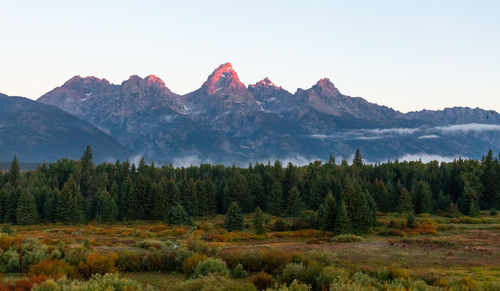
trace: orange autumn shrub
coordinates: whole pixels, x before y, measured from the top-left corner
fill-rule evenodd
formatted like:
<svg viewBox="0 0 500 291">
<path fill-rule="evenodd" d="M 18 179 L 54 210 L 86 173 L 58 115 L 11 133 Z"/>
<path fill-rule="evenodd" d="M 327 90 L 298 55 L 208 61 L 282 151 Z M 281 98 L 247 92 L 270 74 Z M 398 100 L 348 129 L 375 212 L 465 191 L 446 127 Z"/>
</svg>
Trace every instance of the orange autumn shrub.
<svg viewBox="0 0 500 291">
<path fill-rule="evenodd" d="M 211 233 L 206 233 L 202 235 L 202 240 L 211 242 L 215 241 L 216 242 L 224 242 L 226 241 L 226 237 L 222 235 Z"/>
<path fill-rule="evenodd" d="M 28 278 L 25 278 L 19 279 L 13 282 L 8 282 L 4 283 L 3 280 L 0 280 L 0 291 L 28 291 L 32 289 L 35 284 L 40 284 L 45 281 L 49 279 L 50 278 L 44 275 L 35 275 Z"/>
<path fill-rule="evenodd" d="M 262 271 L 261 271 L 252 278 L 252 282 L 257 289 L 260 290 L 265 290 L 272 287 L 275 283 L 275 281 L 271 276 L 266 273 Z"/>
<path fill-rule="evenodd" d="M 82 274 L 87 278 L 94 274 L 98 273 L 103 275 L 107 273 L 113 273 L 117 272 L 115 264 L 119 256 L 115 253 L 101 254 L 95 252 L 89 254 L 86 261 L 79 263 L 79 269 Z"/>
<path fill-rule="evenodd" d="M 174 230 L 174 235 L 179 236 L 181 236 L 187 233 L 188 227 L 186 226 L 182 226 L 180 227 L 176 227 Z"/>
<path fill-rule="evenodd" d="M 1 235 L 0 238 L 0 248 L 4 250 L 8 250 L 10 248 L 14 246 L 20 246 L 23 240 L 23 237 L 18 235 L 17 236 L 13 236 Z"/>
<path fill-rule="evenodd" d="M 414 228 L 411 231 L 412 234 L 437 234 L 436 226 L 433 222 L 429 221 L 427 221 L 420 223 L 416 223 Z"/>
<path fill-rule="evenodd" d="M 321 234 L 321 232 L 317 230 L 313 229 L 305 229 L 301 230 L 297 230 L 292 232 L 291 236 L 294 237 L 319 237 Z"/>
<path fill-rule="evenodd" d="M 63 260 L 51 259 L 47 259 L 40 262 L 29 267 L 29 273 L 33 275 L 43 275 L 55 278 L 59 277 L 64 275 L 70 278 L 73 278 L 77 277 L 77 272 L 76 268 Z"/>
</svg>

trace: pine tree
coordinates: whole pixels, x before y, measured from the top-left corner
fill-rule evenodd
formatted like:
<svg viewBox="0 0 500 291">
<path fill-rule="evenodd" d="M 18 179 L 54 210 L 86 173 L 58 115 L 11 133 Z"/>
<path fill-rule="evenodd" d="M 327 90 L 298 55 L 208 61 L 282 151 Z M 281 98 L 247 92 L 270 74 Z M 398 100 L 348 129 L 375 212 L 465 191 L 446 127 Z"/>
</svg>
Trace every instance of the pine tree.
<svg viewBox="0 0 500 291">
<path fill-rule="evenodd" d="M 43 207 L 43 218 L 48 221 L 52 222 L 56 222 L 57 218 L 57 198 L 60 194 L 59 195 L 59 190 L 57 188 L 49 190 L 49 191 Z"/>
<path fill-rule="evenodd" d="M 413 206 L 411 197 L 408 192 L 405 188 L 402 188 L 399 196 L 397 202 L 396 211 L 402 213 L 406 213 L 413 212 Z"/>
<path fill-rule="evenodd" d="M 287 208 L 287 212 L 289 216 L 296 217 L 300 216 L 304 208 L 302 201 L 300 197 L 300 193 L 297 187 L 293 186 L 290 191 L 288 198 Z"/>
<path fill-rule="evenodd" d="M 466 185 L 459 199 L 459 206 L 462 213 L 469 216 L 474 217 L 479 215 L 479 204 L 477 194 L 473 187 Z"/>
<path fill-rule="evenodd" d="M 14 156 L 12 163 L 11 161 L 10 169 L 7 175 L 8 177 L 8 181 L 13 187 L 17 186 L 20 181 L 20 176 L 21 178 L 20 171 L 19 163 L 17 157 L 18 156 Z"/>
<path fill-rule="evenodd" d="M 244 175 L 242 175 L 239 171 L 235 171 L 232 177 L 231 182 L 231 201 L 236 201 L 241 207 L 243 212 L 250 212 L 254 210 L 255 206 L 253 199 L 250 194 L 247 181 Z"/>
<path fill-rule="evenodd" d="M 224 223 L 225 227 L 228 231 L 241 230 L 243 227 L 243 218 L 241 209 L 236 202 L 232 202 L 230 205 L 226 214 L 225 221 Z"/>
<path fill-rule="evenodd" d="M 163 220 L 169 208 L 168 206 L 167 187 L 168 181 L 167 183 L 166 177 L 162 178 L 159 184 L 154 187 L 154 201 L 155 201 L 152 212 L 152 217 L 150 217 L 154 220 Z"/>
<path fill-rule="evenodd" d="M 167 183 L 165 188 L 167 200 L 167 209 L 169 209 L 174 206 L 180 204 L 180 200 L 179 191 L 175 181 L 174 178 L 170 178 Z"/>
<path fill-rule="evenodd" d="M 267 208 L 270 213 L 277 216 L 281 215 L 282 211 L 282 197 L 283 195 L 281 186 L 278 182 L 274 182 L 272 186 L 270 197 Z"/>
<path fill-rule="evenodd" d="M 265 233 L 264 224 L 263 212 L 262 211 L 258 206 L 255 211 L 255 213 L 253 217 L 253 221 L 252 221 L 256 234 L 261 235 Z"/>
<path fill-rule="evenodd" d="M 481 206 L 485 209 L 494 208 L 498 205 L 500 205 L 500 201 L 496 200 L 500 197 L 500 180 L 497 175 L 497 166 L 498 161 L 494 159 L 491 148 L 485 158 L 484 156 L 482 162 L 483 172 L 481 176 L 481 181 L 484 189 Z"/>
<path fill-rule="evenodd" d="M 134 183 L 130 175 L 125 181 L 123 185 L 123 191 L 122 198 L 119 202 L 119 209 L 120 217 L 126 220 L 133 220 L 138 219 L 138 208 L 141 207 L 135 191 Z"/>
<path fill-rule="evenodd" d="M 373 210 L 371 209 L 367 199 L 366 194 L 362 192 L 359 186 L 348 183 L 346 187 L 343 192 L 344 201 L 345 201 L 349 218 L 351 222 L 353 233 L 362 233 L 367 231 L 369 227 L 373 225 Z"/>
<path fill-rule="evenodd" d="M 431 213 L 433 209 L 433 198 L 431 190 L 429 184 L 426 182 L 421 180 L 416 183 L 412 189 L 412 193 L 415 198 L 415 202 L 414 207 L 417 214 L 424 213 Z"/>
<path fill-rule="evenodd" d="M 9 185 L 5 203 L 4 212 L 4 222 L 11 223 L 16 223 L 16 209 L 18 204 L 18 200 L 21 195 L 23 191 L 22 187 L 19 185 L 15 187 L 10 187 Z"/>
<path fill-rule="evenodd" d="M 363 164 L 363 161 L 361 153 L 359 149 L 356 149 L 353 160 L 353 166 L 355 166 L 359 168 L 361 168 Z"/>
<path fill-rule="evenodd" d="M 334 222 L 333 229 L 334 234 L 338 235 L 341 234 L 347 234 L 352 232 L 352 229 L 350 221 L 344 201 L 342 201 L 338 207 L 336 215 L 336 218 Z"/>
<path fill-rule="evenodd" d="M 411 211 L 409 214 L 408 212 L 407 219 L 407 226 L 410 228 L 414 228 L 416 219 L 413 213 Z"/>
<path fill-rule="evenodd" d="M 68 180 L 64 185 L 62 190 L 57 200 L 57 205 L 56 209 L 57 215 L 57 220 L 64 223 L 82 223 L 85 219 L 85 202 L 82 195 L 78 190 L 78 186 L 72 176 Z"/>
<path fill-rule="evenodd" d="M 171 207 L 166 216 L 166 219 L 169 224 L 174 225 L 181 225 L 190 224 L 190 218 L 187 212 L 182 205 L 178 204 L 178 205 Z"/>
<path fill-rule="evenodd" d="M 107 190 L 101 189 L 97 195 L 96 220 L 101 223 L 110 223 L 116 221 L 118 214 L 118 208 L 115 200 Z"/>
<path fill-rule="evenodd" d="M 36 202 L 34 197 L 31 193 L 24 189 L 19 197 L 16 212 L 16 220 L 18 224 L 25 225 L 30 225 L 36 223 L 38 214 L 37 213 L 37 209 Z"/>
<path fill-rule="evenodd" d="M 378 179 L 374 179 L 376 180 L 373 182 L 372 191 L 373 197 L 375 200 L 377 207 L 378 210 L 382 212 L 390 212 L 391 208 L 391 204 L 392 204 L 390 195 L 388 190 L 384 183 Z"/>
<path fill-rule="evenodd" d="M 88 197 L 88 196 L 93 194 L 92 188 L 93 188 L 95 181 L 93 181 L 93 176 L 95 173 L 95 166 L 93 162 L 93 156 L 91 146 L 87 145 L 86 149 L 80 160 L 81 164 L 81 172 L 80 187 L 80 191 L 84 197 Z"/>
<path fill-rule="evenodd" d="M 320 210 L 321 213 L 318 218 L 319 218 L 320 222 L 321 228 L 326 231 L 334 231 L 337 217 L 337 205 L 334 197 L 332 193 L 330 192 L 329 192 L 326 197 L 323 203 L 320 207 L 321 211 Z"/>
</svg>

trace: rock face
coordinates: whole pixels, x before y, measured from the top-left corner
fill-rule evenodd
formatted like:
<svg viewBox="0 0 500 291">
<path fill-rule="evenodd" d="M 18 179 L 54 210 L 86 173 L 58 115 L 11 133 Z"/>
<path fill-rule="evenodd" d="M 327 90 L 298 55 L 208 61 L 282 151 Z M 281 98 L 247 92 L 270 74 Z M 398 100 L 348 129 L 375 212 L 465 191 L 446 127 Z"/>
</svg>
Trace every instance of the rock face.
<svg viewBox="0 0 500 291">
<path fill-rule="evenodd" d="M 329 79 L 321 79 L 309 89 L 298 89 L 294 95 L 266 78 L 247 87 L 241 82 L 231 63 L 225 63 L 216 68 L 198 90 L 181 96 L 170 91 L 161 79 L 153 75 L 142 78 L 134 75 L 119 85 L 110 84 L 106 79 L 74 77 L 61 86 L 40 97 L 39 102 L 56 106 L 89 122 L 104 132 L 112 136 L 122 145 L 135 153 L 160 161 L 170 161 L 190 157 L 192 161 L 203 161 L 233 163 L 302 156 L 305 160 L 325 157 L 332 153 L 341 157 L 350 157 L 356 148 L 360 148 L 367 159 L 374 161 L 400 157 L 406 154 L 459 155 L 474 157 L 481 155 L 489 148 L 500 150 L 500 130 L 493 126 L 485 127 L 480 125 L 500 125 L 500 116 L 497 112 L 466 108 L 450 108 L 440 111 L 423 111 L 404 114 L 388 107 L 371 103 L 362 98 L 343 95 Z M 466 130 L 458 129 L 468 124 L 480 124 Z M 459 125 L 447 131 L 441 128 L 452 125 Z"/>
<path fill-rule="evenodd" d="M 11 97 L 0 93 L 0 161 L 10 161 L 15 154 L 22 162 L 31 162 L 54 161 L 63 157 L 75 159 L 79 159 L 88 144 L 92 146 L 95 159 L 99 161 L 110 160 L 127 157 L 132 154 L 110 136 L 104 133 L 89 123 L 78 118 L 56 107 L 47 105 L 20 97 Z"/>
</svg>

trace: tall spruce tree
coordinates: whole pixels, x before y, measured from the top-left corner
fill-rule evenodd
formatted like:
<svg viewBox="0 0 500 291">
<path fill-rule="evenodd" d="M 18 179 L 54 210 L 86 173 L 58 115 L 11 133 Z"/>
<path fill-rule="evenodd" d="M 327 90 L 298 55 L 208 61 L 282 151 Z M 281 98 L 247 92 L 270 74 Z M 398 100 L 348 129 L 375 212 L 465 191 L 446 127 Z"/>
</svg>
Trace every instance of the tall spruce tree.
<svg viewBox="0 0 500 291">
<path fill-rule="evenodd" d="M 68 180 L 64 185 L 61 191 L 57 200 L 56 213 L 57 211 L 57 220 L 64 223 L 79 223 L 84 222 L 85 218 L 85 203 L 82 195 L 79 191 L 76 182 L 71 175 Z"/>
<path fill-rule="evenodd" d="M 252 223 L 255 230 L 256 234 L 261 235 L 265 233 L 264 222 L 263 214 L 262 210 L 258 207 L 257 207 L 254 214 Z"/>
<path fill-rule="evenodd" d="M 102 188 L 98 193 L 96 199 L 97 199 L 96 216 L 96 220 L 101 223 L 108 223 L 115 222 L 118 216 L 118 208 L 115 200 L 109 192 Z"/>
<path fill-rule="evenodd" d="M 320 214 L 318 218 L 320 221 L 321 228 L 326 231 L 334 231 L 337 217 L 337 204 L 333 195 L 330 191 L 326 197 L 324 201 L 320 207 Z"/>
<path fill-rule="evenodd" d="M 399 195 L 397 202 L 396 211 L 402 213 L 406 213 L 413 212 L 413 206 L 411 197 L 406 188 L 402 188 Z"/>
<path fill-rule="evenodd" d="M 301 199 L 299 189 L 298 191 L 297 187 L 293 186 L 290 191 L 289 193 L 287 207 L 287 213 L 288 215 L 293 217 L 297 217 L 301 215 L 304 208 L 303 203 Z"/>
<path fill-rule="evenodd" d="M 272 187 L 267 208 L 270 213 L 274 215 L 278 216 L 282 214 L 282 200 L 283 194 L 282 189 L 280 183 L 276 182 L 273 183 Z"/>
<path fill-rule="evenodd" d="M 333 226 L 333 230 L 334 234 L 338 235 L 341 234 L 348 234 L 352 232 L 351 222 L 350 221 L 344 201 L 342 201 L 338 207 L 337 209 L 336 218 Z"/>
<path fill-rule="evenodd" d="M 34 197 L 28 190 L 23 190 L 18 200 L 16 212 L 16 223 L 23 225 L 30 225 L 36 223 L 38 215 L 36 202 Z"/>
<path fill-rule="evenodd" d="M 12 160 L 8 174 L 7 173 L 8 178 L 8 182 L 14 187 L 15 187 L 19 184 L 21 176 L 20 171 L 19 163 L 17 157 L 18 156 L 14 156 L 13 160 Z"/>
<path fill-rule="evenodd" d="M 431 189 L 428 183 L 421 180 L 414 184 L 412 189 L 412 193 L 414 197 L 415 204 L 414 205 L 415 212 L 418 214 L 423 213 L 431 213 L 434 207 L 434 203 L 432 194 Z"/>
<path fill-rule="evenodd" d="M 236 202 L 232 202 L 230 205 L 226 214 L 224 223 L 225 227 L 228 231 L 241 230 L 243 227 L 243 218 L 241 209 Z"/>
</svg>

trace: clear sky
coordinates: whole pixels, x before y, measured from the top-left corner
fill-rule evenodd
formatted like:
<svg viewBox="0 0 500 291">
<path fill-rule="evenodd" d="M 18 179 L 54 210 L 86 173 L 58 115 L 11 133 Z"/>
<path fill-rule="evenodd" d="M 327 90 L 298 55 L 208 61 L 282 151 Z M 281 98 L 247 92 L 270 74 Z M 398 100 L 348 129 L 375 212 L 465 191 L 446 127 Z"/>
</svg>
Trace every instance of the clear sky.
<svg viewBox="0 0 500 291">
<path fill-rule="evenodd" d="M 230 61 L 245 84 L 254 83 L 266 76 L 292 93 L 298 88 L 309 88 L 320 78 L 328 76 L 345 95 L 356 96 L 403 111 L 461 106 L 479 107 L 500 111 L 500 1 L 444 1 L 383 0 L 377 1 L 277 1 L 90 1 L 54 1 L 0 0 L 0 92 L 35 99 L 75 75 L 94 75 L 118 84 L 133 74 L 144 76 L 154 74 L 162 78 L 170 89 L 181 94 L 197 89 L 218 64 Z"/>
</svg>

